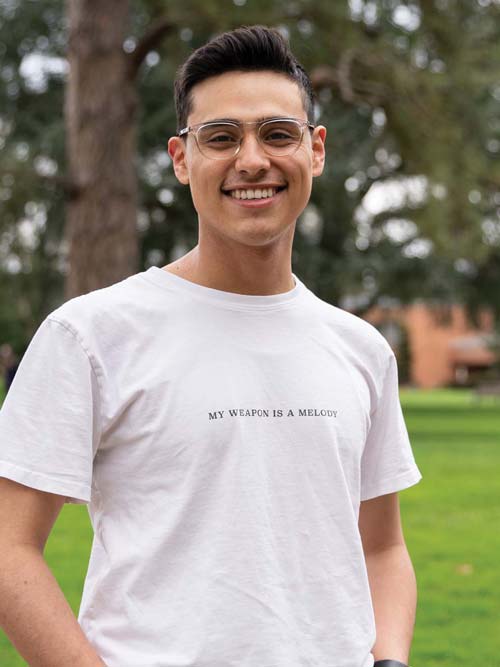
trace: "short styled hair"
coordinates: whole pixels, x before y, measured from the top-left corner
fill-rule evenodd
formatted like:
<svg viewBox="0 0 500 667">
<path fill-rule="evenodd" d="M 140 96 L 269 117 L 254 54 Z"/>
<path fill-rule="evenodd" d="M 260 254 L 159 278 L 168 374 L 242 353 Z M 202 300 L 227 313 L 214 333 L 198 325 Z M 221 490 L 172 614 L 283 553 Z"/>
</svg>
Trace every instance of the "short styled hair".
<svg viewBox="0 0 500 667">
<path fill-rule="evenodd" d="M 174 85 L 178 132 L 186 126 L 188 117 L 192 109 L 192 90 L 194 86 L 209 78 L 231 71 L 272 71 L 286 75 L 298 85 L 309 121 L 314 123 L 314 95 L 310 79 L 305 70 L 292 53 L 286 39 L 275 29 L 258 25 L 254 26 L 243 26 L 234 30 L 221 34 L 193 52 L 178 70 Z"/>
</svg>

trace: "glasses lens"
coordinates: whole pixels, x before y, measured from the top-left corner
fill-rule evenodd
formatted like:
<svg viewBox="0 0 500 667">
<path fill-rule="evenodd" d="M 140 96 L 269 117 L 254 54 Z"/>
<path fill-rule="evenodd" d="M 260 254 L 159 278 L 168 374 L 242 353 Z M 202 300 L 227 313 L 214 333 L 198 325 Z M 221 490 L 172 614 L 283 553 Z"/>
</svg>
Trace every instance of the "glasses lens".
<svg viewBox="0 0 500 667">
<path fill-rule="evenodd" d="M 276 155 L 284 155 L 292 153 L 297 149 L 301 142 L 302 136 L 302 125 L 292 120 L 274 120 L 272 121 L 267 121 L 260 126 L 259 136 L 261 141 L 269 153 Z"/>
<path fill-rule="evenodd" d="M 197 139 L 199 147 L 202 153 L 211 158 L 224 158 L 236 154 L 241 138 L 241 129 L 236 125 L 229 123 L 210 123 L 200 127 L 197 134 Z"/>
</svg>

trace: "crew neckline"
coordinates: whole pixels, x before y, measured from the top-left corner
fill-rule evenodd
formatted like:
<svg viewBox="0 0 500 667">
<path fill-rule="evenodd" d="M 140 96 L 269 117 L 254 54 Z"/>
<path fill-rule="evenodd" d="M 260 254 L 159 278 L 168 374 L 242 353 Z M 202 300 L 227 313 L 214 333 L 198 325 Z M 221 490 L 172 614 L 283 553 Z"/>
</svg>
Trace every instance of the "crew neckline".
<svg viewBox="0 0 500 667">
<path fill-rule="evenodd" d="M 217 306 L 239 310 L 267 310 L 283 308 L 294 304 L 306 288 L 293 272 L 292 275 L 296 285 L 287 292 L 271 295 L 251 295 L 229 292 L 207 287 L 188 280 L 156 266 L 152 266 L 141 274 L 143 278 L 164 289 L 177 289 L 194 298 L 199 299 Z"/>
</svg>

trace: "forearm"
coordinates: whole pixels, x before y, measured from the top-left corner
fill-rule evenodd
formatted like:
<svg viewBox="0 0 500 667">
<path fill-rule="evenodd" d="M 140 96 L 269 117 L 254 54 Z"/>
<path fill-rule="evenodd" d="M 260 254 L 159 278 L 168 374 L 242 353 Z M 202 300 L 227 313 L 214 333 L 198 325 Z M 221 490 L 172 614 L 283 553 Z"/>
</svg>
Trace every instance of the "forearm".
<svg viewBox="0 0 500 667">
<path fill-rule="evenodd" d="M 393 659 L 408 663 L 410 650 L 414 630 L 417 596 L 416 578 L 406 545 L 402 544 L 365 555 L 371 592 L 375 615 L 377 639 L 373 651 L 376 660 L 387 659 Z"/>
<path fill-rule="evenodd" d="M 33 546 L 17 546 L 19 547 L 1 550 L 2 566 L 0 572 L 0 624 L 18 651 L 31 667 L 101 667 L 105 664 L 99 657 L 85 636 L 78 623 L 56 580 L 47 565 L 42 554 Z"/>
</svg>

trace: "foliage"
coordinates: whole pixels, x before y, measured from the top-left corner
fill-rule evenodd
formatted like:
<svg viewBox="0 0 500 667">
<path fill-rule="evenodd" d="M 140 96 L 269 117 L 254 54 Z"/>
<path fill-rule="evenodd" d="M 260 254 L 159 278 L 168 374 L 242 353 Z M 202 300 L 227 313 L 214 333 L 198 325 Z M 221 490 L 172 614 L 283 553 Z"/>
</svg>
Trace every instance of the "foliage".
<svg viewBox="0 0 500 667">
<path fill-rule="evenodd" d="M 165 15 L 177 28 L 150 51 L 141 69 L 138 83 L 141 101 L 137 162 L 140 192 L 138 219 L 143 267 L 167 262 L 197 243 L 197 225 L 188 190 L 176 182 L 166 150 L 167 139 L 175 130 L 172 88 L 176 68 L 191 51 L 216 33 L 243 24 L 261 23 L 276 26 L 289 35 L 293 50 L 311 73 L 318 95 L 318 121 L 328 126 L 328 164 L 324 175 L 316 181 L 311 204 L 299 220 L 293 257 L 294 270 L 322 299 L 342 305 L 345 296 L 356 296 L 359 311 L 387 296 L 407 302 L 419 297 L 463 301 L 473 309 L 483 303 L 491 306 L 500 320 L 500 166 L 500 124 L 498 120 L 500 27 L 498 3 L 488 0 L 351 0 L 332 3 L 328 0 L 236 0 L 232 2 L 142 0 L 131 4 L 129 33 L 123 47 L 131 52 L 153 21 Z M 64 6 L 54 0 L 4 0 L 0 5 L 0 326 L 1 338 L 10 340 L 20 352 L 43 317 L 62 301 L 67 249 L 64 239 L 64 202 L 68 194 L 63 118 L 66 36 Z M 423 195 L 407 197 L 368 213 L 366 202 L 380 184 L 407 183 L 408 177 L 420 177 Z M 45 56 L 43 75 L 27 75 L 35 56 Z"/>
</svg>

